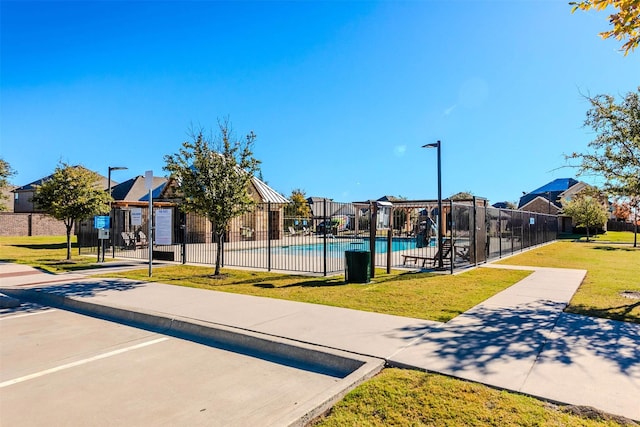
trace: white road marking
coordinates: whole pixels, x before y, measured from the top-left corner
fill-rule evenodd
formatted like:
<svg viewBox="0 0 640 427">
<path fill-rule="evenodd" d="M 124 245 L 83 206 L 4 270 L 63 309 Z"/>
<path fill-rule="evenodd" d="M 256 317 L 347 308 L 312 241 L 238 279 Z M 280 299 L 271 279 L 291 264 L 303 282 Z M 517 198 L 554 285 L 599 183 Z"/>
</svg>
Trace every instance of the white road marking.
<svg viewBox="0 0 640 427">
<path fill-rule="evenodd" d="M 170 339 L 166 337 L 162 337 L 154 340 L 142 343 L 129 347 L 105 353 L 81 360 L 42 371 L 0 383 L 0 388 L 2 388 L 22 382 L 41 377 L 50 374 L 85 364 L 102 359 L 110 357 L 141 348 L 159 343 Z"/>
<path fill-rule="evenodd" d="M 53 309 L 47 309 L 41 311 L 28 313 L 13 315 L 9 315 L 0 317 L 0 320 L 13 319 L 15 319 L 25 317 L 42 314 L 47 313 L 55 312 L 59 310 Z"/>
</svg>

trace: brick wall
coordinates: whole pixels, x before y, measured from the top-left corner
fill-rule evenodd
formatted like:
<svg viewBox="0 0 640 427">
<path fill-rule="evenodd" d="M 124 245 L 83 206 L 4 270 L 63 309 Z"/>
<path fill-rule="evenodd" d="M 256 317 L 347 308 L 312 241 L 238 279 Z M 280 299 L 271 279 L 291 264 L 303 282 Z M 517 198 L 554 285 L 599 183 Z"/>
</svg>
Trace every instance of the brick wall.
<svg viewBox="0 0 640 427">
<path fill-rule="evenodd" d="M 0 236 L 51 236 L 66 235 L 66 229 L 63 222 L 44 214 L 34 213 L 24 213 L 0 212 Z"/>
</svg>

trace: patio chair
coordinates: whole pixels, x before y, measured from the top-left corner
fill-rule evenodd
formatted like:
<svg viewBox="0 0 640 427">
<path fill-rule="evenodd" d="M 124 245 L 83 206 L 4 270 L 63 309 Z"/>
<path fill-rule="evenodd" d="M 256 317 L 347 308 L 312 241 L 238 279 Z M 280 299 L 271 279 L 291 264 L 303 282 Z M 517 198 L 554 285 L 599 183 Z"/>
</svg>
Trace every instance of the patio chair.
<svg viewBox="0 0 640 427">
<path fill-rule="evenodd" d="M 129 232 L 121 232 L 121 236 L 123 240 L 123 249 L 135 249 L 136 245 L 136 240 L 134 234 Z"/>
<path fill-rule="evenodd" d="M 138 241 L 136 246 L 140 248 L 144 248 L 148 247 L 148 243 L 146 235 L 141 231 L 138 231 Z"/>
<path fill-rule="evenodd" d="M 406 265 L 408 261 L 413 261 L 414 265 L 417 265 L 418 261 L 422 261 L 422 268 L 425 268 L 430 260 L 432 267 L 437 267 L 439 256 L 440 250 L 442 253 L 443 267 L 451 265 L 451 261 L 450 257 L 453 246 L 450 239 L 443 240 L 443 241 L 441 246 L 433 257 L 424 256 L 418 255 L 402 255 L 403 259 L 403 265 Z"/>
</svg>

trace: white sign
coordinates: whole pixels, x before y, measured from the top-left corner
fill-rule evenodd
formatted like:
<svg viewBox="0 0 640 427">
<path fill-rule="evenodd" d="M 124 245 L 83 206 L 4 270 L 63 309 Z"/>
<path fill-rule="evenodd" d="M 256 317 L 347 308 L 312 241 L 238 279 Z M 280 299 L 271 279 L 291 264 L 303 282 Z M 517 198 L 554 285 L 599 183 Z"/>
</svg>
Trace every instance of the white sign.
<svg viewBox="0 0 640 427">
<path fill-rule="evenodd" d="M 160 245 L 172 245 L 172 209 L 155 209 L 155 244 Z"/>
<path fill-rule="evenodd" d="M 141 226 L 142 224 L 142 209 L 140 208 L 131 208 L 131 225 L 134 226 Z"/>
<path fill-rule="evenodd" d="M 150 170 L 145 172 L 145 188 L 148 190 L 153 190 L 153 171 Z"/>
</svg>

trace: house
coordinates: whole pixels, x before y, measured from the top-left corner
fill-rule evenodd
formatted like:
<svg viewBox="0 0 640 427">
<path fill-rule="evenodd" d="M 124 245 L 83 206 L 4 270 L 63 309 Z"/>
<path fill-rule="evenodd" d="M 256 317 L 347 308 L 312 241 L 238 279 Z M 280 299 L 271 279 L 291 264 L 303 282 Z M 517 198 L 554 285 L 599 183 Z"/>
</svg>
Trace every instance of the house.
<svg viewBox="0 0 640 427">
<path fill-rule="evenodd" d="M 562 200 L 569 200 L 576 194 L 589 187 L 589 184 L 570 178 L 560 178 L 554 180 L 535 190 L 522 196 L 517 209 L 532 212 L 545 213 L 553 215 L 558 215 L 559 227 L 559 232 L 572 232 L 573 228 L 573 221 L 571 217 L 562 215 Z"/>
<path fill-rule="evenodd" d="M 225 242 L 234 242 L 246 240 L 272 240 L 282 238 L 284 231 L 284 221 L 283 206 L 290 201 L 255 176 L 251 180 L 249 193 L 257 205 L 254 211 L 235 218 L 231 221 L 225 238 Z M 189 242 L 211 243 L 212 234 L 211 223 L 198 215 L 189 213 L 186 220 L 191 223 Z M 160 190 L 157 199 L 154 195 L 154 202 L 169 202 L 177 206 L 181 200 L 176 181 L 170 177 Z"/>
<path fill-rule="evenodd" d="M 14 212 L 14 206 L 15 194 L 12 192 L 19 187 L 13 185 L 9 185 L 2 189 L 2 198 L 0 198 L 0 204 L 4 206 L 4 210 L 2 211 L 9 212 Z"/>
<path fill-rule="evenodd" d="M 32 182 L 26 185 L 17 188 L 13 190 L 14 196 L 14 212 L 19 213 L 27 213 L 42 212 L 33 204 L 32 199 L 35 193 L 37 186 L 42 185 L 43 182 L 51 178 L 54 175 L 52 174 Z M 99 180 L 97 185 L 104 190 L 108 190 L 108 179 L 100 174 L 99 176 Z M 83 166 L 74 166 L 78 168 Z"/>
<path fill-rule="evenodd" d="M 588 186 L 588 184 L 576 180 L 572 178 L 560 178 L 552 181 L 537 189 L 525 194 L 520 198 L 518 206 L 519 210 L 557 215 L 562 211 L 562 199 L 570 199 L 572 195 L 576 194 Z"/>
</svg>

